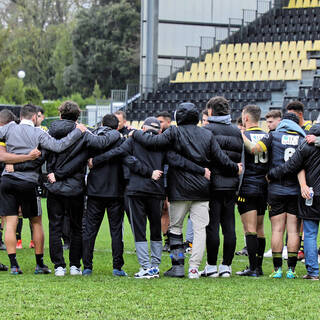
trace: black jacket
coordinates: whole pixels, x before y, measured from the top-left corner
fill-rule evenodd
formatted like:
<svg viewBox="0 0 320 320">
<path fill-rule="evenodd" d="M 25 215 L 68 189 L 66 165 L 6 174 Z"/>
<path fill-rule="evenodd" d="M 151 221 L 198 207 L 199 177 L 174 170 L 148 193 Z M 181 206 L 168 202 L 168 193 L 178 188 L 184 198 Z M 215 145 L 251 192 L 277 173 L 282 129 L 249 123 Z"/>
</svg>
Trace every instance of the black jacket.
<svg viewBox="0 0 320 320">
<path fill-rule="evenodd" d="M 166 154 L 163 152 L 146 150 L 143 146 L 135 141 L 131 138 L 128 138 L 119 148 L 115 148 L 98 156 L 93 159 L 93 164 L 94 168 L 101 166 L 110 161 L 117 161 L 117 157 L 122 157 L 125 165 L 130 168 L 130 179 L 126 189 L 126 194 L 130 196 L 151 196 L 163 199 L 165 195 L 163 176 L 157 182 L 151 179 L 154 170 L 159 170 L 163 171 L 165 163 L 169 163 L 170 167 L 178 167 L 189 171 L 196 172 L 200 175 L 204 175 L 204 168 L 199 166 L 171 151 Z M 146 133 L 151 136 L 151 132 Z"/>
<path fill-rule="evenodd" d="M 164 133 L 157 136 L 152 136 L 140 131 L 134 131 L 133 138 L 137 141 L 147 147 L 157 150 L 165 150 L 172 149 L 180 155 L 201 167 L 213 169 L 219 168 L 226 171 L 231 176 L 237 176 L 238 170 L 237 164 L 233 162 L 223 153 L 216 140 L 210 131 L 197 126 L 199 119 L 198 110 L 194 107 L 186 104 L 179 107 L 176 113 L 176 118 L 178 127 L 172 126 L 167 129 Z M 183 169 L 169 167 L 168 180 L 169 201 L 187 200 L 194 201 L 208 201 L 210 198 L 210 182 L 201 175 L 189 172 Z"/>
<path fill-rule="evenodd" d="M 283 177 L 295 173 L 299 173 L 303 169 L 305 169 L 306 175 L 306 181 L 308 186 L 313 188 L 315 197 L 320 197 L 320 149 L 312 145 L 308 145 L 305 140 L 297 149 L 296 151 L 288 161 L 281 165 L 277 167 L 270 170 L 267 177 L 271 180 L 277 180 Z M 305 201 L 300 194 L 299 199 L 299 217 L 305 219 L 316 220 L 320 220 L 320 207 L 317 205 L 318 201 L 314 201 L 314 205 L 311 207 L 305 206 Z M 320 135 L 320 124 L 316 124 L 310 129 L 309 134 L 312 134 L 318 136 Z"/>
<path fill-rule="evenodd" d="M 213 133 L 219 145 L 222 150 L 232 161 L 236 163 L 240 163 L 242 154 L 243 146 L 243 141 L 242 136 L 240 130 L 236 126 L 229 124 L 218 123 L 213 121 L 209 119 L 209 124 L 204 127 Z M 212 174 L 211 178 L 212 190 L 237 190 L 239 186 L 239 177 L 237 176 L 232 177 L 226 176 L 225 171 L 220 168 L 214 168 Z"/>
<path fill-rule="evenodd" d="M 50 152 L 47 159 L 47 169 L 48 173 L 54 172 L 57 182 L 51 185 L 46 183 L 46 186 L 50 192 L 61 194 L 68 196 L 76 195 L 84 192 L 84 178 L 86 170 L 86 162 L 89 156 L 89 149 L 96 151 L 105 149 L 119 140 L 120 134 L 115 130 L 109 130 L 106 134 L 97 136 L 88 131 L 83 136 L 79 141 L 60 154 Z M 57 120 L 52 123 L 49 129 L 49 134 L 55 138 L 60 139 L 66 136 L 69 132 L 73 130 L 76 125 L 74 121 L 66 120 Z M 66 175 L 66 168 L 64 167 L 68 164 L 70 168 Z"/>
</svg>

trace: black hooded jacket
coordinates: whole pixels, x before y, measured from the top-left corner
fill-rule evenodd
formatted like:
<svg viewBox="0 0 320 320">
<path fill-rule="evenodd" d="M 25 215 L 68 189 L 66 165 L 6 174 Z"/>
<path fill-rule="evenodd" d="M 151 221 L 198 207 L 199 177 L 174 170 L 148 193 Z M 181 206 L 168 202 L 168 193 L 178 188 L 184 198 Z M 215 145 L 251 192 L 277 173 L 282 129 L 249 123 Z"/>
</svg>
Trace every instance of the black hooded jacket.
<svg viewBox="0 0 320 320">
<path fill-rule="evenodd" d="M 228 172 L 232 176 L 237 176 L 238 172 L 238 168 L 237 164 L 233 162 L 223 153 L 216 140 L 210 131 L 197 126 L 199 119 L 199 115 L 196 107 L 190 103 L 182 103 L 176 112 L 176 120 L 179 127 L 171 126 L 164 133 L 156 136 L 152 136 L 141 131 L 135 131 L 133 137 L 136 141 L 148 148 L 167 151 L 171 149 L 183 157 L 204 168 L 219 168 Z M 202 175 L 178 168 L 169 167 L 168 177 L 169 201 L 189 200 L 192 201 L 208 201 L 210 198 L 210 182 L 206 179 Z"/>
<path fill-rule="evenodd" d="M 288 161 L 281 165 L 270 170 L 267 177 L 271 180 L 277 180 L 287 175 L 297 174 L 303 169 L 305 169 L 306 175 L 306 181 L 308 186 L 313 188 L 315 197 L 320 199 L 320 148 L 318 148 L 313 145 L 308 145 L 305 140 L 296 150 L 296 151 Z M 305 206 L 305 200 L 299 195 L 299 217 L 305 219 L 316 220 L 320 220 L 320 209 L 318 201 L 314 201 L 314 205 L 310 207 Z M 316 124 L 310 129 L 309 133 L 320 137 L 320 124 Z"/>
<path fill-rule="evenodd" d="M 236 163 L 240 163 L 242 154 L 243 146 L 243 141 L 241 133 L 239 129 L 235 126 L 231 124 L 226 124 L 213 121 L 209 119 L 209 124 L 204 127 L 206 129 L 212 132 L 222 150 L 230 159 Z M 225 171 L 218 167 L 213 169 L 211 181 L 213 190 L 237 190 L 239 185 L 239 177 L 237 176 L 232 177 L 226 176 Z"/>
</svg>

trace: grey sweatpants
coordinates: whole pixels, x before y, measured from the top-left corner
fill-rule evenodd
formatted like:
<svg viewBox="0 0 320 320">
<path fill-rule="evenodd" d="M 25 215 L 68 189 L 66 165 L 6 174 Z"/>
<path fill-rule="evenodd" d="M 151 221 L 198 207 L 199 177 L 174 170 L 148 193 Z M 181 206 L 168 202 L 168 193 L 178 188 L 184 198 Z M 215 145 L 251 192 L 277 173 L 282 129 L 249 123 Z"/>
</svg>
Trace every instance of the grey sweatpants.
<svg viewBox="0 0 320 320">
<path fill-rule="evenodd" d="M 184 219 L 187 213 L 190 212 L 190 218 L 192 222 L 194 235 L 192 249 L 192 253 L 189 262 L 189 268 L 199 268 L 200 264 L 202 260 L 205 249 L 206 243 L 206 227 L 209 222 L 209 201 L 171 201 L 170 204 L 170 213 L 169 211 L 170 223 L 169 228 L 170 232 L 177 235 L 181 235 L 182 233 Z"/>
</svg>

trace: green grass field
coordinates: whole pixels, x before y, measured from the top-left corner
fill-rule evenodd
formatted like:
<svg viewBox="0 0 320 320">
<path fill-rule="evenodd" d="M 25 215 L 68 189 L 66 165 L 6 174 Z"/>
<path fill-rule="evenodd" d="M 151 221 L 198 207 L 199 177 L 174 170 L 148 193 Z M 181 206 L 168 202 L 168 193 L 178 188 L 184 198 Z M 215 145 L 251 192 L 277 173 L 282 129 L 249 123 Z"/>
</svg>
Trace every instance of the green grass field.
<svg viewBox="0 0 320 320">
<path fill-rule="evenodd" d="M 272 272 L 272 259 L 265 259 L 264 268 L 265 276 L 260 278 L 242 278 L 235 276 L 229 279 L 201 279 L 197 280 L 181 279 L 169 279 L 162 277 L 158 279 L 134 279 L 133 275 L 139 268 L 134 251 L 133 237 L 127 222 L 125 226 L 125 263 L 124 270 L 129 274 L 129 278 L 117 278 L 112 276 L 112 261 L 108 227 L 106 218 L 97 239 L 94 257 L 94 274 L 90 277 L 73 277 L 69 275 L 59 279 L 53 275 L 34 275 L 35 260 L 32 248 L 18 250 L 17 256 L 24 274 L 20 276 L 12 276 L 8 273 L 0 272 L 1 293 L 0 298 L 0 319 L 165 319 L 320 319 L 320 283 L 301 279 L 306 272 L 303 263 L 298 263 L 297 270 L 299 279 L 293 280 L 282 279 L 278 280 L 271 279 L 267 276 Z M 247 257 L 234 257 L 233 272 L 240 270 L 247 265 Z M 241 249 L 243 245 L 242 225 L 237 215 L 237 249 Z M 26 219 L 23 230 L 23 245 L 27 246 L 30 239 L 30 232 Z M 169 254 L 165 253 L 161 266 L 161 273 L 167 270 L 170 265 Z M 265 218 L 267 241 L 267 250 L 270 245 L 270 229 L 269 218 Z M 48 237 L 46 237 L 45 261 L 51 266 L 48 250 Z M 45 232 L 48 233 L 48 226 L 45 208 L 45 201 L 43 201 Z M 0 251 L 0 261 L 8 264 L 8 259 L 5 252 Z"/>
</svg>

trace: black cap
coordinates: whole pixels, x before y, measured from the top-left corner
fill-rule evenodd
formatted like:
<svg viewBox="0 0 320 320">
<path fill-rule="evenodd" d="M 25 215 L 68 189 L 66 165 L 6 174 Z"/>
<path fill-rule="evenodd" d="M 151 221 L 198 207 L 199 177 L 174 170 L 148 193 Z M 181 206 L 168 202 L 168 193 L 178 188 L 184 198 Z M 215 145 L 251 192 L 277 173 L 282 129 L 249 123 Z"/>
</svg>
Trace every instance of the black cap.
<svg viewBox="0 0 320 320">
<path fill-rule="evenodd" d="M 156 130 L 160 130 L 161 126 L 160 127 L 160 122 L 157 118 L 153 117 L 149 117 L 147 118 L 146 118 L 143 125 L 146 126 L 148 126 L 154 128 Z"/>
<path fill-rule="evenodd" d="M 285 119 L 293 121 L 299 125 L 299 118 L 296 114 L 289 112 L 288 112 L 285 114 L 284 115 L 282 119 Z"/>
</svg>

